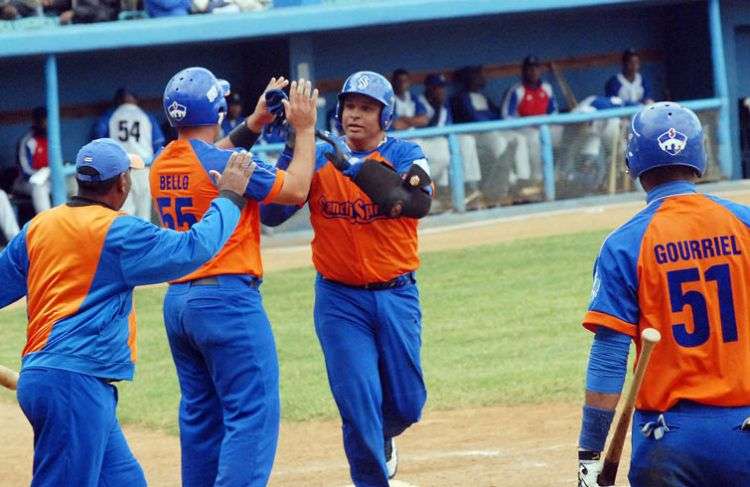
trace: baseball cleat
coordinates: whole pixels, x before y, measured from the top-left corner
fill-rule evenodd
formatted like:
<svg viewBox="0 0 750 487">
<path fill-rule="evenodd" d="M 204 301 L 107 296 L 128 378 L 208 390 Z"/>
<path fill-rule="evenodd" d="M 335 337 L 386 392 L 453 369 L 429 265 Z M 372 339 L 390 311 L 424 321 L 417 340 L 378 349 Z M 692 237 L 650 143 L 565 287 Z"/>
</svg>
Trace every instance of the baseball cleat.
<svg viewBox="0 0 750 487">
<path fill-rule="evenodd" d="M 397 447 L 393 438 L 385 438 L 385 455 L 388 479 L 393 479 L 397 473 L 398 463 Z"/>
</svg>

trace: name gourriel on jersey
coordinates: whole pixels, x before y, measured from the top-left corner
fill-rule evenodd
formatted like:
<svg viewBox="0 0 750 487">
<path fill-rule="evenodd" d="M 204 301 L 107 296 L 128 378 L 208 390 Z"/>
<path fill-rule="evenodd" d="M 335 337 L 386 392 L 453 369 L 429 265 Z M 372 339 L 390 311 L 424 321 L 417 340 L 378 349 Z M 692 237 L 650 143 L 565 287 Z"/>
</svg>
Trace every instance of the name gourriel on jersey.
<svg viewBox="0 0 750 487">
<path fill-rule="evenodd" d="M 704 259 L 722 256 L 742 255 L 742 252 L 737 243 L 736 235 L 722 235 L 708 238 L 662 243 L 655 245 L 653 249 L 657 264 L 673 263 L 682 260 L 687 260 Z"/>
</svg>

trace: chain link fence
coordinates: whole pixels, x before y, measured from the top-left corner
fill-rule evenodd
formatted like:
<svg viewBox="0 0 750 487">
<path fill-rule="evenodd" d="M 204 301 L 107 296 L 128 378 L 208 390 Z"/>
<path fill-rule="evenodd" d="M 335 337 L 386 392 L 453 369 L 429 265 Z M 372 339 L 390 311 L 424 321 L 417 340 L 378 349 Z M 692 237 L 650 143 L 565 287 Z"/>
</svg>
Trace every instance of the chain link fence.
<svg viewBox="0 0 750 487">
<path fill-rule="evenodd" d="M 540 139 L 540 129 L 535 127 L 467 133 L 457 136 L 463 169 L 465 210 L 473 210 L 541 201 L 545 200 L 543 149 Z M 625 155 L 630 118 L 608 118 L 584 122 L 550 126 L 554 172 L 555 199 L 575 198 L 593 195 L 606 195 L 636 190 L 636 185 L 626 172 Z M 446 135 L 412 139 L 421 145 L 429 161 L 437 189 L 433 213 L 453 210 L 450 146 Z M 718 108 L 697 112 L 704 128 L 706 149 L 708 154 L 708 169 L 702 181 L 717 181 L 722 179 L 718 151 Z"/>
</svg>

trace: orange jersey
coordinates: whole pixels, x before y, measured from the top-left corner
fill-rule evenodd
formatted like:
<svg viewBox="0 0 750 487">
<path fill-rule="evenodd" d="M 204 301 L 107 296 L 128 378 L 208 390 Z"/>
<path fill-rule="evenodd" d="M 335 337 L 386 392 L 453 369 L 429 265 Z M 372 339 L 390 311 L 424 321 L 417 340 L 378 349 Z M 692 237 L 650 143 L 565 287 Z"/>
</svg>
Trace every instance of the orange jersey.
<svg viewBox="0 0 750 487">
<path fill-rule="evenodd" d="M 655 346 L 635 407 L 644 410 L 666 411 L 682 399 L 707 405 L 728 407 L 750 405 L 750 323 L 746 320 L 750 304 L 750 208 L 712 196 L 695 193 L 693 184 L 678 182 L 663 185 L 650 192 L 648 206 L 607 238 L 597 258 L 591 304 L 582 324 L 591 331 L 601 325 L 636 338 L 644 328 L 655 328 L 661 332 L 662 340 Z"/>
<path fill-rule="evenodd" d="M 212 200 L 218 195 L 218 191 L 208 174 L 209 170 L 223 171 L 232 151 L 220 149 L 201 141 L 180 139 L 172 142 L 155 158 L 150 173 L 150 184 L 153 201 L 160 214 L 162 225 L 180 231 L 187 231 L 208 209 Z M 263 272 L 260 251 L 260 232 L 259 201 L 270 201 L 278 194 L 283 184 L 284 172 L 259 160 L 254 160 L 257 166 L 248 185 L 245 195 L 248 200 L 235 231 L 220 252 L 211 260 L 196 271 L 173 282 L 183 282 L 210 276 L 226 274 L 247 274 L 261 277 Z"/>
<path fill-rule="evenodd" d="M 61 369 L 108 379 L 129 380 L 133 377 L 136 354 L 136 324 L 132 294 L 134 286 L 167 281 L 192 272 L 215 255 L 228 239 L 240 216 L 238 207 L 226 198 L 217 198 L 208 214 L 188 234 L 166 231 L 140 219 L 122 214 L 97 202 L 76 196 L 71 202 L 40 213 L 14 237 L 0 254 L 0 309 L 26 295 L 28 321 L 27 340 L 23 350 L 23 367 L 43 367 Z"/>
<path fill-rule="evenodd" d="M 416 270 L 419 266 L 417 229 L 419 220 L 405 217 L 389 218 L 381 214 L 378 207 L 349 177 L 344 175 L 329 162 L 325 154 L 331 150 L 329 144 L 320 144 L 317 148 L 315 170 L 308 199 L 314 236 L 312 243 L 313 262 L 318 272 L 328 279 L 352 285 L 361 285 L 388 281 L 403 274 Z M 355 152 L 350 155 L 360 160 L 368 158 L 383 161 L 400 173 L 406 173 L 413 163 L 418 163 L 428 170 L 425 157 L 418 145 L 412 142 L 388 137 L 373 151 L 361 153 Z M 268 224 L 277 224 L 292 215 L 297 208 L 272 205 L 263 208 L 264 221 Z M 276 165 L 285 168 L 292 158 L 285 153 Z M 344 138 L 340 137 L 340 146 L 345 146 Z"/>
</svg>

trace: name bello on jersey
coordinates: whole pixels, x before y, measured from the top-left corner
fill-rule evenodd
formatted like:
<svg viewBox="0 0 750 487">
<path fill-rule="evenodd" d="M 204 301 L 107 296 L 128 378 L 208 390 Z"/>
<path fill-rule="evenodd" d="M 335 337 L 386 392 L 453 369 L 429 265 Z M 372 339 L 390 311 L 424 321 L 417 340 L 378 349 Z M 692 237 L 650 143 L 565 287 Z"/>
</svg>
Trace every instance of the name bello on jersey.
<svg viewBox="0 0 750 487">
<path fill-rule="evenodd" d="M 654 252 L 657 264 L 673 263 L 682 260 L 704 259 L 721 256 L 742 255 L 742 251 L 737 245 L 737 241 L 735 235 L 725 235 L 695 240 L 686 240 L 654 245 Z"/>
<path fill-rule="evenodd" d="M 367 202 L 361 198 L 354 201 L 333 201 L 327 200 L 324 196 L 317 200 L 323 214 L 327 218 L 341 218 L 348 219 L 356 223 L 369 223 L 375 220 L 387 217 L 380 212 L 378 205 L 371 202 Z"/>
<path fill-rule="evenodd" d="M 159 176 L 159 184 L 160 190 L 185 190 L 189 189 L 189 174 L 166 174 Z"/>
</svg>

